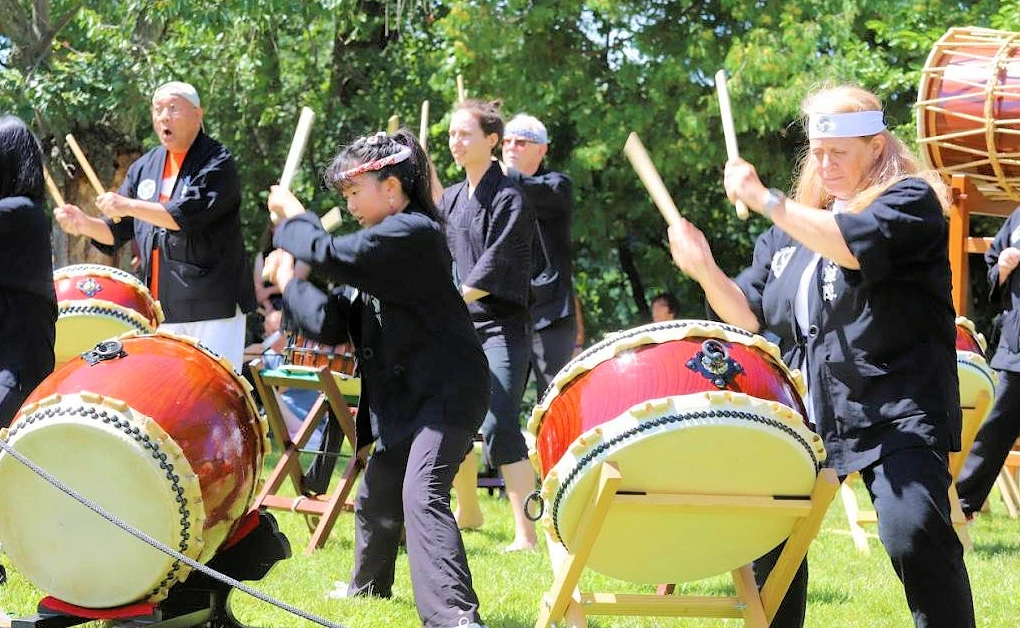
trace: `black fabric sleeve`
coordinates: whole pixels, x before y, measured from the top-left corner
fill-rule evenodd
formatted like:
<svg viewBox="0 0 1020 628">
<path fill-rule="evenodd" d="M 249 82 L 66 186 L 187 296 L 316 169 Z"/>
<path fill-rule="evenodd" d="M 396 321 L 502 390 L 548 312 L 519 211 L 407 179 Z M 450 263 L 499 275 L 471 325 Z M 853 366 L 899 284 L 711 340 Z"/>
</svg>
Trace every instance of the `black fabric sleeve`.
<svg viewBox="0 0 1020 628">
<path fill-rule="evenodd" d="M 483 252 L 475 263 L 467 277 L 461 279 L 464 285 L 482 290 L 501 299 L 515 303 L 527 304 L 530 288 L 532 246 L 534 235 L 534 220 L 521 192 L 516 187 L 508 186 L 497 192 L 492 201 L 491 220 Z"/>
<path fill-rule="evenodd" d="M 861 212 L 835 214 L 835 220 L 849 249 L 860 264 L 860 270 L 843 272 L 848 283 L 875 284 L 895 274 L 898 268 L 931 263 L 934 253 L 944 254 L 939 243 L 947 226 L 934 190 L 922 179 L 908 178 L 891 186 Z"/>
<path fill-rule="evenodd" d="M 334 291 L 328 294 L 307 280 L 295 278 L 288 284 L 283 296 L 287 316 L 290 322 L 298 327 L 308 336 L 314 340 L 329 345 L 337 345 L 347 341 L 348 318 L 351 310 L 350 303 L 341 291 Z"/>
<path fill-rule="evenodd" d="M 1020 208 L 1016 208 L 996 234 L 988 250 L 984 255 L 984 260 L 988 267 L 987 273 L 989 293 L 989 301 L 1004 307 L 1008 304 L 1009 298 L 1008 292 L 1002 289 L 1008 284 L 1008 280 L 1000 285 L 999 278 L 998 258 L 1002 251 L 1010 246 L 1010 240 L 1012 233 L 1020 224 Z"/>
<path fill-rule="evenodd" d="M 774 242 L 777 234 L 777 228 L 773 226 L 757 237 L 751 265 L 743 270 L 734 280 L 747 299 L 749 306 L 762 328 L 766 327 L 763 304 L 763 298 L 765 286 L 771 269 L 772 258 L 775 252 Z"/>
<path fill-rule="evenodd" d="M 216 146 L 197 173 L 191 176 L 187 186 L 182 195 L 166 203 L 165 208 L 185 233 L 196 233 L 208 228 L 229 215 L 239 211 L 240 203 L 240 182 L 235 162 L 227 149 L 221 145 Z"/>
</svg>

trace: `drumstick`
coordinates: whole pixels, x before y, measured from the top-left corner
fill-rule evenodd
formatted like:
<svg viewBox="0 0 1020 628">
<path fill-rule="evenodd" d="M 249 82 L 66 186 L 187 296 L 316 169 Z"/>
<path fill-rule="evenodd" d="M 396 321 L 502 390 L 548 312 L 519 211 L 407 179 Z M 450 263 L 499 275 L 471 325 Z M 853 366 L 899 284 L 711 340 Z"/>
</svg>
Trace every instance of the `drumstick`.
<svg viewBox="0 0 1020 628">
<path fill-rule="evenodd" d="M 389 117 L 387 127 L 387 131 L 389 134 L 393 134 L 397 132 L 400 126 L 400 117 L 396 114 L 394 114 Z"/>
<path fill-rule="evenodd" d="M 46 187 L 56 207 L 60 207 L 66 204 L 64 199 L 45 165 L 43 165 L 43 171 Z"/>
<path fill-rule="evenodd" d="M 340 209 L 337 207 L 333 207 L 320 218 L 320 222 L 325 230 L 328 232 L 332 232 L 339 227 L 342 221 L 342 215 Z"/>
<path fill-rule="evenodd" d="M 637 134 L 633 132 L 628 137 L 624 149 L 625 153 L 653 200 L 668 225 L 673 226 L 679 225 L 681 221 L 681 216 L 675 204 L 669 194 L 661 178 Z"/>
<path fill-rule="evenodd" d="M 458 96 L 458 102 L 464 102 L 466 98 L 466 94 L 462 75 L 458 74 L 456 79 Z"/>
<path fill-rule="evenodd" d="M 725 70 L 719 70 L 715 76 L 719 104 L 728 158 L 730 160 L 739 158 L 739 154 L 727 87 Z M 746 220 L 749 215 L 748 209 L 743 201 L 738 199 L 735 204 L 737 216 L 742 220 Z"/>
<path fill-rule="evenodd" d="M 424 152 L 427 153 L 428 129 L 429 107 L 429 100 L 423 100 L 421 107 L 421 112 L 419 136 L 419 142 Z"/>
<path fill-rule="evenodd" d="M 285 189 L 289 189 L 296 172 L 305 147 L 311 126 L 315 116 L 314 111 L 308 107 L 302 107 L 295 133 L 291 144 L 280 181 L 279 185 Z"/>
<path fill-rule="evenodd" d="M 85 155 L 76 141 L 72 134 L 68 133 L 65 138 L 68 144 L 83 170 L 95 191 L 97 196 L 106 192 L 103 186 L 95 172 L 89 163 Z"/>
<path fill-rule="evenodd" d="M 70 133 L 65 136 L 65 139 L 90 182 L 98 197 L 106 192 L 103 186 L 74 137 Z M 112 217 L 113 222 L 120 223 L 120 217 Z"/>
</svg>

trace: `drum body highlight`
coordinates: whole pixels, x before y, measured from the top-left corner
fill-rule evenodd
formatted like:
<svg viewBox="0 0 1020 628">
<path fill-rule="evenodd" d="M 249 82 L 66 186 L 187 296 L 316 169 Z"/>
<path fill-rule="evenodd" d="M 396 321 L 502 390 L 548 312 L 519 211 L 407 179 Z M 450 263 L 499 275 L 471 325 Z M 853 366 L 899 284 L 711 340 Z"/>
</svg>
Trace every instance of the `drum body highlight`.
<svg viewBox="0 0 1020 628">
<path fill-rule="evenodd" d="M 115 341 L 106 341 L 84 357 L 75 357 L 48 378 L 30 396 L 9 429 L 6 440 L 17 451 L 114 516 L 195 560 L 207 562 L 230 535 L 253 501 L 268 444 L 265 420 L 257 414 L 247 383 L 233 372 L 229 364 L 189 339 L 160 333 L 152 336 L 128 334 Z M 104 608 L 163 599 L 172 585 L 185 579 L 191 569 L 116 527 L 60 491 L 4 452 L 0 463 L 0 543 L 18 569 L 39 588 L 64 601 L 87 608 Z"/>
</svg>

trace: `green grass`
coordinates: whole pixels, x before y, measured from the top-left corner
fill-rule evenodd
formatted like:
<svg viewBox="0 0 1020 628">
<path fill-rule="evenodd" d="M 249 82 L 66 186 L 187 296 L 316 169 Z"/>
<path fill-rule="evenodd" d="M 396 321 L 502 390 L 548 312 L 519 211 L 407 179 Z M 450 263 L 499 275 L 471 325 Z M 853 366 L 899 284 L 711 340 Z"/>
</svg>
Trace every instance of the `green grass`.
<svg viewBox="0 0 1020 628">
<path fill-rule="evenodd" d="M 394 597 L 389 600 L 364 599 L 334 600 L 326 598 L 336 580 L 347 581 L 352 565 L 352 515 L 342 514 L 324 549 L 305 555 L 309 533 L 302 516 L 285 512 L 274 513 L 292 545 L 294 556 L 278 564 L 264 580 L 249 584 L 264 593 L 315 614 L 354 628 L 420 627 L 412 597 L 405 554 L 399 556 Z M 912 625 L 902 591 L 876 536 L 870 539 L 871 553 L 857 553 L 847 530 L 842 506 L 837 497 L 810 552 L 811 575 L 806 625 L 830 628 L 900 628 Z M 465 533 L 464 538 L 484 619 L 491 628 L 522 628 L 534 625 L 541 596 L 547 591 L 553 579 L 545 550 L 505 555 L 501 550 L 512 539 L 512 526 L 507 502 L 480 492 L 486 523 L 483 530 Z M 975 548 L 967 554 L 978 626 L 1000 628 L 1020 626 L 1016 613 L 1016 592 L 1020 590 L 1020 522 L 1007 518 L 997 494 L 992 494 L 993 514 L 979 517 L 970 530 Z M 314 625 L 240 592 L 232 594 L 233 611 L 244 624 L 269 628 Z M 7 565 L 11 582 L 0 588 L 0 608 L 15 617 L 31 614 L 42 593 Z M 600 627 L 664 626 L 729 628 L 743 625 L 737 620 L 593 617 L 589 625 Z M 618 581 L 587 571 L 582 580 L 582 591 L 651 592 L 652 588 Z M 728 577 L 718 577 L 678 586 L 678 594 L 719 594 L 733 591 Z M 866 496 L 859 492 L 862 505 L 867 503 Z"/>
</svg>

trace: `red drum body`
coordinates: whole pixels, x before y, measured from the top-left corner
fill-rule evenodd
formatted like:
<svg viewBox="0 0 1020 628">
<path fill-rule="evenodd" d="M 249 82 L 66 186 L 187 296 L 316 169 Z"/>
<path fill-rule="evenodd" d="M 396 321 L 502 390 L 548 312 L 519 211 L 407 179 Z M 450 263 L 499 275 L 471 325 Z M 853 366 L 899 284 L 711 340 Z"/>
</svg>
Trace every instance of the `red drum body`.
<svg viewBox="0 0 1020 628">
<path fill-rule="evenodd" d="M 956 317 L 956 347 L 957 351 L 961 351 L 974 353 L 984 358 L 986 355 L 987 344 L 983 334 L 977 332 L 974 323 L 970 320 L 964 317 Z"/>
<path fill-rule="evenodd" d="M 152 334 L 164 319 L 160 304 L 154 300 L 146 287 L 131 274 L 117 268 L 94 264 L 79 264 L 57 269 L 53 274 L 59 314 L 56 329 L 56 365 L 60 365 L 102 341 L 130 331 Z"/>
<path fill-rule="evenodd" d="M 334 346 L 320 344 L 302 335 L 294 333 L 289 335 L 287 345 L 284 351 L 286 362 L 291 365 L 314 367 L 329 366 L 331 371 L 353 376 L 356 370 L 356 361 L 353 345 L 346 343 Z"/>
<path fill-rule="evenodd" d="M 918 143 L 925 160 L 944 175 L 965 174 L 972 178 L 983 195 L 992 200 L 1020 200 L 1020 33 L 979 28 L 952 28 L 934 45 L 923 70 L 917 100 L 917 123 Z"/>
<path fill-rule="evenodd" d="M 584 352 L 562 369 L 533 413 L 528 429 L 537 437 L 531 460 L 543 478 L 544 526 L 551 538 L 571 549 L 585 506 L 591 501 L 601 462 L 613 462 L 621 469 L 620 493 L 690 495 L 810 495 L 825 452 L 820 438 L 804 425 L 803 380 L 799 372 L 790 372 L 781 361 L 778 348 L 761 337 L 733 327 L 705 321 L 667 321 L 616 333 Z M 788 536 L 795 519 L 759 517 L 754 514 L 706 516 L 625 503 L 612 505 L 587 565 L 612 577 L 646 583 L 691 581 L 735 569 L 769 550 Z"/>
<path fill-rule="evenodd" d="M 197 561 L 207 562 L 232 534 L 254 499 L 268 442 L 265 420 L 257 413 L 247 383 L 233 372 L 231 366 L 190 339 L 160 333 L 152 336 L 130 335 L 102 343 L 84 357 L 76 357 L 43 381 L 28 399 L 9 429 L 7 441 L 14 449 L 116 517 Z M 41 589 L 69 603 L 90 608 L 106 608 L 141 601 L 160 601 L 172 585 L 184 579 L 191 569 L 134 538 L 76 502 L 5 453 L 0 453 L 0 485 L 13 489 L 0 492 L 0 543 L 20 572 Z"/>
</svg>

